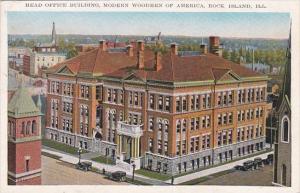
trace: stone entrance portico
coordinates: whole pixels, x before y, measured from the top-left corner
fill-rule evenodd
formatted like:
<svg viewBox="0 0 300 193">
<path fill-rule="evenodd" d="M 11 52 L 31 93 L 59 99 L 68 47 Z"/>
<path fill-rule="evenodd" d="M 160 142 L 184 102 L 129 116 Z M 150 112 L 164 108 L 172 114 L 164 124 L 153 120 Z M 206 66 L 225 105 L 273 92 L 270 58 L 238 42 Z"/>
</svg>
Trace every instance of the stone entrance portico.
<svg viewBox="0 0 300 193">
<path fill-rule="evenodd" d="M 117 125 L 117 159 L 129 163 L 134 163 L 136 167 L 136 169 L 139 169 L 141 164 L 140 163 L 140 137 L 142 136 L 143 132 L 141 126 L 143 125 L 132 125 L 125 122 L 123 122 L 119 121 Z"/>
</svg>

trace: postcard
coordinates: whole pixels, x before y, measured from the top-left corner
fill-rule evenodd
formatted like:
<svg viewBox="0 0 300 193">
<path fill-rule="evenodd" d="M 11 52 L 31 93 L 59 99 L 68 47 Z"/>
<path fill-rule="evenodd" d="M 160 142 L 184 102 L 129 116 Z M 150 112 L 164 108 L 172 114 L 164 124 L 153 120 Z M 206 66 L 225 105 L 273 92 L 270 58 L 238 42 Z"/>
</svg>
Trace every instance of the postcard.
<svg viewBox="0 0 300 193">
<path fill-rule="evenodd" d="M 300 94 L 299 83 L 299 1 L 176 1 L 114 1 L 105 0 L 101 1 L 7 1 L 1 2 L 1 114 L 1 191 L 6 192 L 86 192 L 155 191 L 177 192 L 199 191 L 204 192 L 254 192 L 299 192 L 299 100 Z"/>
</svg>

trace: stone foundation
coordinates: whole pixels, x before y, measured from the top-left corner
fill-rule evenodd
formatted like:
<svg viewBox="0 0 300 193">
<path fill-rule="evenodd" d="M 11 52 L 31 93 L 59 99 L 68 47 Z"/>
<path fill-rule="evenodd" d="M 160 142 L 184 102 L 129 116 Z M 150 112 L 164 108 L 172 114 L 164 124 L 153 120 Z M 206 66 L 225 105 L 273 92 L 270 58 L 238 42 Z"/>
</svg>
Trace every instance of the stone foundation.
<svg viewBox="0 0 300 193">
<path fill-rule="evenodd" d="M 53 128 L 46 128 L 45 131 L 45 138 L 53 140 L 57 142 L 63 143 L 67 145 L 72 146 L 77 148 L 82 147 L 82 148 L 92 152 L 98 152 L 100 155 L 107 156 L 114 158 L 116 157 L 116 144 L 110 142 L 104 141 L 99 140 L 84 136 L 79 135 L 61 130 L 60 130 Z"/>
<path fill-rule="evenodd" d="M 240 142 L 236 144 L 232 144 L 221 147 L 216 148 L 212 150 L 212 149 L 205 150 L 200 152 L 194 153 L 188 154 L 190 155 L 179 156 L 172 158 L 165 156 L 160 155 L 147 152 L 142 162 L 142 167 L 150 170 L 173 175 L 180 173 L 187 172 L 193 170 L 204 168 L 210 165 L 214 165 L 226 162 L 249 155 L 253 154 L 265 148 L 265 137 L 255 139 L 244 142 Z M 253 146 L 253 150 L 251 149 L 251 145 Z M 247 150 L 249 146 L 249 151 Z M 243 147 L 244 149 L 244 154 L 243 151 Z"/>
</svg>

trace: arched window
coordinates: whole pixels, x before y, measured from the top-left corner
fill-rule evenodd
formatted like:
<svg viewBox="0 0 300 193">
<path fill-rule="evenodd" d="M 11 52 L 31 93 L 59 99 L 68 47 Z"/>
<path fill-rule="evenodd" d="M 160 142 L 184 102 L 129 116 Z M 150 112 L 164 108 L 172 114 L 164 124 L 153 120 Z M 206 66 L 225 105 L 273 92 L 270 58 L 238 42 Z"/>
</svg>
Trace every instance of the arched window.
<svg viewBox="0 0 300 193">
<path fill-rule="evenodd" d="M 285 116 L 282 118 L 281 127 L 281 137 L 282 142 L 288 143 L 289 142 L 290 126 L 290 121 L 288 117 L 289 116 Z"/>
<path fill-rule="evenodd" d="M 21 134 L 25 135 L 25 126 L 26 128 L 25 123 L 23 120 L 22 125 L 22 127 Z"/>
<path fill-rule="evenodd" d="M 26 135 L 29 135 L 31 131 L 31 123 L 32 122 L 28 121 L 26 127 Z"/>
<path fill-rule="evenodd" d="M 32 125 L 31 131 L 32 129 L 31 133 L 34 134 L 36 133 L 36 129 L 37 125 L 35 120 L 33 120 Z"/>
</svg>

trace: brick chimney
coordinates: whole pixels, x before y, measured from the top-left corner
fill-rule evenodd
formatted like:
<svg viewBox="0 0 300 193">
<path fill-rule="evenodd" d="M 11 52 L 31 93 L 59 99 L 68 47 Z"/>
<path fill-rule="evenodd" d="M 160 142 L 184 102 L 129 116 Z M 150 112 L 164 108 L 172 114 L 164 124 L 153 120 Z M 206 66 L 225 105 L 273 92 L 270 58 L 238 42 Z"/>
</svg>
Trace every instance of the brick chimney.
<svg viewBox="0 0 300 193">
<path fill-rule="evenodd" d="M 220 43 L 220 38 L 217 36 L 210 36 L 209 39 L 210 47 L 219 47 Z"/>
<path fill-rule="evenodd" d="M 126 47 L 127 51 L 127 55 L 131 57 L 133 56 L 133 46 L 131 45 L 129 45 Z"/>
<path fill-rule="evenodd" d="M 208 48 L 207 44 L 200 44 L 200 53 L 203 54 L 207 54 L 208 50 Z"/>
<path fill-rule="evenodd" d="M 137 68 L 139 69 L 143 69 L 144 67 L 144 51 L 138 51 L 137 56 Z"/>
<path fill-rule="evenodd" d="M 209 39 L 209 45 L 210 43 L 209 47 L 210 47 L 209 49 L 210 53 L 211 53 L 218 56 L 222 57 L 222 46 L 220 44 L 220 38 L 217 36 L 210 36 Z"/>
<path fill-rule="evenodd" d="M 143 69 L 144 67 L 144 42 L 143 40 L 139 40 L 138 42 L 137 40 L 137 60 L 138 60 L 137 64 L 137 68 L 139 69 Z"/>
<path fill-rule="evenodd" d="M 105 40 L 100 40 L 99 43 L 99 49 L 102 51 L 106 51 L 107 47 L 106 42 Z"/>
<path fill-rule="evenodd" d="M 156 53 L 155 51 L 155 63 L 154 67 L 155 71 L 159 71 L 162 67 L 161 60 L 162 59 L 161 52 L 157 51 Z"/>
<path fill-rule="evenodd" d="M 174 55 L 178 55 L 178 45 L 176 43 L 172 43 L 171 46 L 171 53 Z"/>
<path fill-rule="evenodd" d="M 144 41 L 143 40 L 139 40 L 137 43 L 137 50 L 140 51 L 144 51 L 145 45 L 144 46 Z"/>
</svg>

